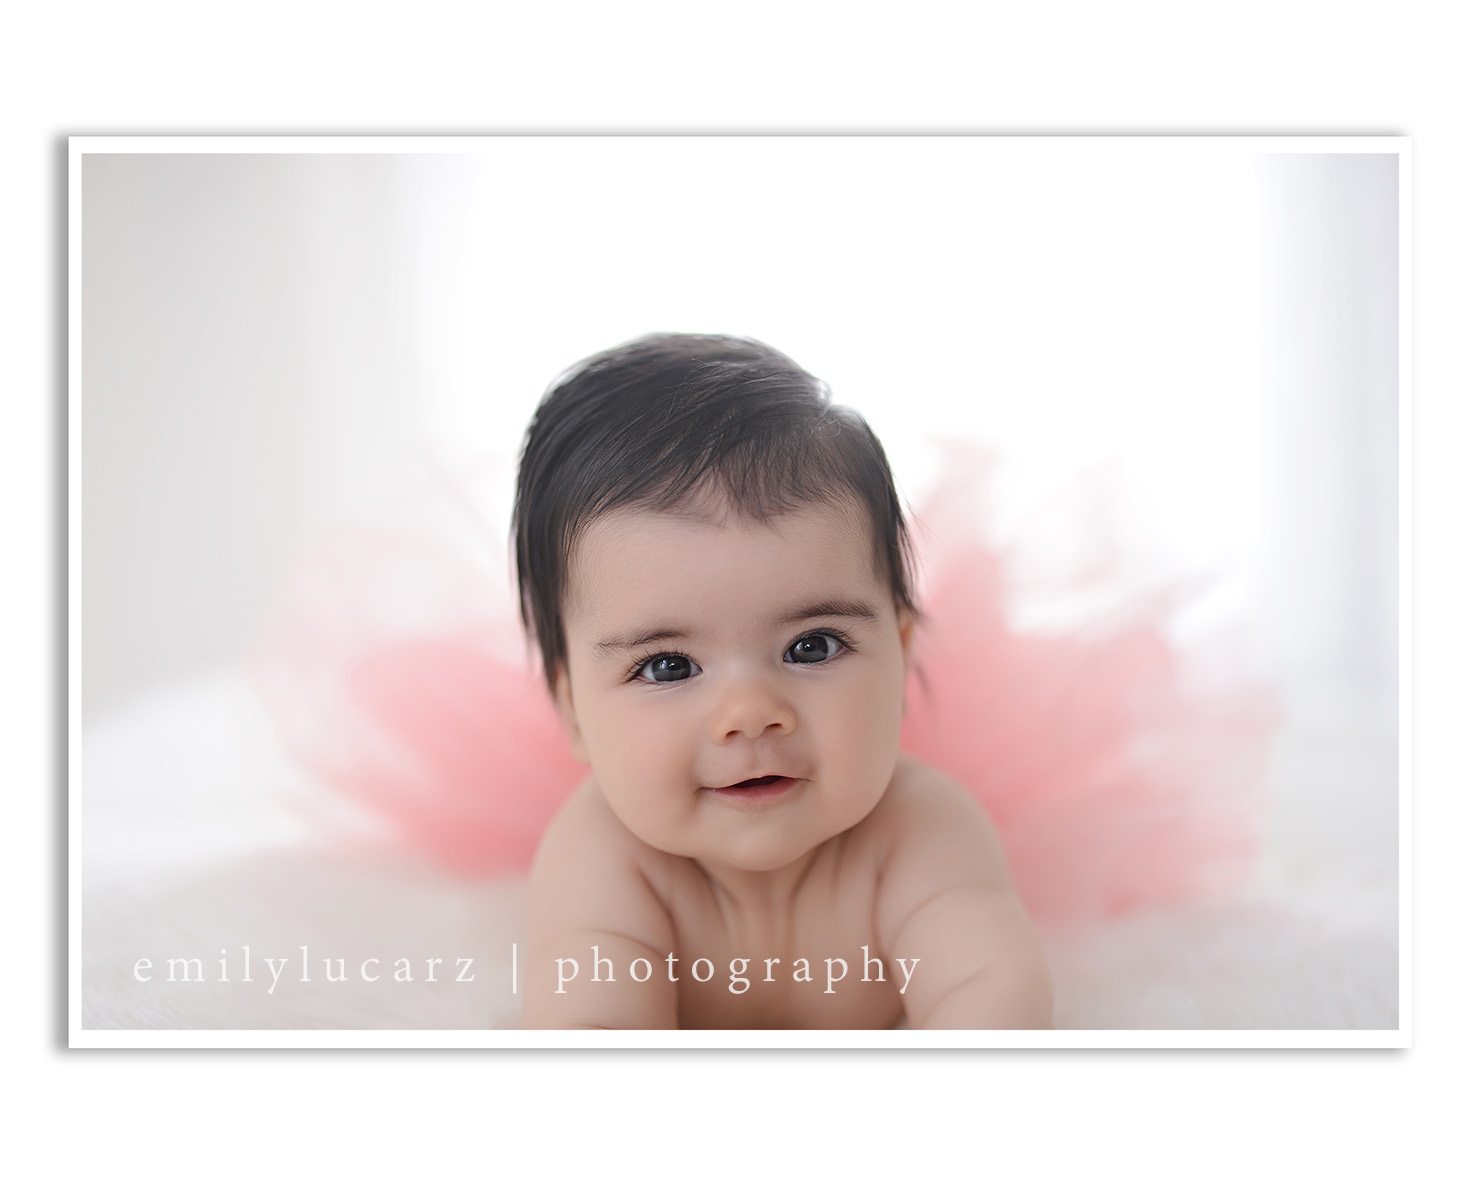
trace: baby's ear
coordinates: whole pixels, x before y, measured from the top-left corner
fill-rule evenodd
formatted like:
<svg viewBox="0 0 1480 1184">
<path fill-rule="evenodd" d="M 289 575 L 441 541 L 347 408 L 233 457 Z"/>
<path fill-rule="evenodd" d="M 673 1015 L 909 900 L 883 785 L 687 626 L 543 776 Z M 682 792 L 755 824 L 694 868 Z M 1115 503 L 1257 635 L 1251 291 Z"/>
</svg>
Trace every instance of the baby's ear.
<svg viewBox="0 0 1480 1184">
<path fill-rule="evenodd" d="M 901 693 L 901 720 L 907 714 L 909 702 L 908 684 L 911 667 L 911 646 L 917 621 L 916 614 L 907 610 L 899 610 L 898 615 L 899 633 L 904 665 L 906 689 Z"/>
<path fill-rule="evenodd" d="M 590 764 L 574 709 L 570 680 L 567 668 L 563 664 L 556 673 L 554 688 L 555 702 L 571 741 L 572 753 L 576 760 L 586 764 Z"/>
<path fill-rule="evenodd" d="M 905 659 L 908 663 L 916 622 L 915 614 L 907 610 L 902 610 L 898 612 L 900 642 Z"/>
</svg>

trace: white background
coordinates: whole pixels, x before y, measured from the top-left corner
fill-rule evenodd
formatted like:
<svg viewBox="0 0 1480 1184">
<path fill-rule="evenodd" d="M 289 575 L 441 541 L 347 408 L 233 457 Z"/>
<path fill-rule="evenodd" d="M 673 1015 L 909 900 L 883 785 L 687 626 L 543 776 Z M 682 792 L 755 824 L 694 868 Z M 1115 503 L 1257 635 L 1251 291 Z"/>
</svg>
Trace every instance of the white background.
<svg viewBox="0 0 1480 1184">
<path fill-rule="evenodd" d="M 263 6 L 212 25 L 191 5 L 56 8 L 12 31 L 23 52 L 0 94 L 11 175 L 4 189 L 6 355 L 14 369 L 0 439 L 12 580 L 6 586 L 6 747 L 16 764 L 5 885 L 9 911 L 5 1071 L 25 1086 L 10 1123 L 31 1151 L 80 1176 L 131 1162 L 173 1176 L 257 1179 L 315 1171 L 453 1173 L 511 1168 L 523 1148 L 553 1163 L 606 1172 L 624 1150 L 654 1166 L 726 1176 L 714 1146 L 756 1148 L 748 1175 L 801 1160 L 854 1179 L 979 1167 L 1029 1178 L 1073 1166 L 1207 1164 L 1214 1179 L 1347 1165 L 1392 1175 L 1449 1143 L 1459 1157 L 1457 1122 L 1473 1040 L 1473 730 L 1476 577 L 1467 556 L 1474 488 L 1473 352 L 1476 185 L 1467 40 L 1443 18 L 1450 5 L 1369 8 L 1255 4 L 1206 25 L 1182 5 L 1050 6 L 996 13 L 922 4 L 907 21 L 895 7 L 760 5 L 704 23 L 690 6 L 550 11 L 537 21 L 434 4 L 381 24 L 357 7 Z M 61 277 L 66 207 L 60 136 L 74 132 L 546 130 L 1199 131 L 1401 132 L 1415 136 L 1415 901 L 1416 1048 L 1409 1053 L 776 1055 L 294 1055 L 68 1054 L 59 1050 L 63 1028 L 62 784 L 60 499 L 65 458 Z M 759 1148 L 757 1127 L 802 1141 Z"/>
<path fill-rule="evenodd" d="M 1250 633 L 1247 659 L 1277 686 L 1287 717 L 1391 736 L 1396 687 L 1398 164 L 1395 144 L 1293 144 L 1241 139 L 698 138 L 560 137 L 453 143 L 379 141 L 380 155 L 335 155 L 345 144 L 320 140 L 299 156 L 270 141 L 229 156 L 219 140 L 171 157 L 167 142 L 82 141 L 83 720 L 234 659 L 271 611 L 297 552 L 327 520 L 383 521 L 436 475 L 451 478 L 480 514 L 498 596 L 517 448 L 541 390 L 576 359 L 650 329 L 746 332 L 786 349 L 862 412 L 884 440 L 907 504 L 922 506 L 938 475 L 941 440 L 989 448 L 998 466 L 989 485 L 992 539 L 1014 549 L 1014 624 L 1051 627 L 1095 609 L 1043 584 L 1112 539 L 1125 569 L 1096 599 L 1123 605 L 1161 578 L 1207 581 L 1177 623 L 1186 634 L 1232 618 Z M 1087 478 L 1104 482 L 1090 506 L 1075 506 L 1067 487 Z"/>
</svg>

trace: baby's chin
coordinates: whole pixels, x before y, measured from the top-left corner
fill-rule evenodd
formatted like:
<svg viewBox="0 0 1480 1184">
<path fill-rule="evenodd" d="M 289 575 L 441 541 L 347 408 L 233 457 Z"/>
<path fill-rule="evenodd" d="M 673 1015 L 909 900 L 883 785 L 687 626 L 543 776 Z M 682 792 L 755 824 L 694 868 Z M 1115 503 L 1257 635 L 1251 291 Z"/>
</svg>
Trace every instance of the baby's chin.
<svg viewBox="0 0 1480 1184">
<path fill-rule="evenodd" d="M 752 835 L 732 842 L 716 843 L 694 857 L 706 864 L 738 871 L 757 873 L 776 872 L 788 867 L 807 857 L 818 847 L 836 837 L 836 833 L 819 834 L 810 842 L 793 839 L 767 842 Z"/>
<path fill-rule="evenodd" d="M 648 847 L 671 856 L 696 860 L 706 865 L 748 872 L 767 872 L 780 870 L 803 858 L 817 846 L 835 835 L 828 829 L 815 835 L 739 833 L 717 833 L 714 827 L 694 826 L 673 829 L 629 824 L 629 830 Z"/>
<path fill-rule="evenodd" d="M 695 860 L 707 866 L 745 872 L 763 873 L 781 870 L 806 857 L 817 847 L 840 834 L 846 827 L 821 827 L 804 834 L 786 830 L 746 829 L 742 826 L 725 825 L 731 821 L 722 819 L 719 826 L 696 823 L 677 827 L 645 826 L 638 822 L 629 823 L 629 830 L 648 847 L 671 856 Z"/>
<path fill-rule="evenodd" d="M 800 826 L 790 826 L 749 828 L 728 826 L 706 827 L 696 832 L 688 850 L 682 853 L 707 865 L 743 872 L 762 873 L 780 871 L 808 857 L 818 848 L 836 839 L 859 820 L 848 817 L 820 819 L 813 817 Z"/>
<path fill-rule="evenodd" d="M 753 817 L 720 803 L 696 799 L 694 811 L 662 817 L 624 807 L 632 805 L 607 798 L 613 810 L 636 838 L 658 852 L 736 871 L 762 873 L 786 869 L 864 820 L 872 812 L 889 781 L 885 776 L 878 794 L 848 795 L 847 801 L 800 801 L 762 810 Z M 805 795 L 828 794 L 820 785 L 805 782 L 795 791 Z"/>
</svg>

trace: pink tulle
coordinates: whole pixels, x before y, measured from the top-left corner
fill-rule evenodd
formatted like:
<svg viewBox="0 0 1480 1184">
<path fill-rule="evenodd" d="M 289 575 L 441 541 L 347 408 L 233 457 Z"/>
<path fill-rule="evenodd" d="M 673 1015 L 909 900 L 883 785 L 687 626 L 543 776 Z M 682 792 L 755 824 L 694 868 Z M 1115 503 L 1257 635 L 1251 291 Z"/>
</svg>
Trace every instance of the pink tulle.
<svg viewBox="0 0 1480 1184">
<path fill-rule="evenodd" d="M 955 468 L 921 513 L 926 623 L 918 632 L 902 740 L 906 748 L 951 775 L 978 797 L 996 822 L 1027 909 L 1040 919 L 1080 920 L 1182 898 L 1238 880 L 1257 853 L 1260 774 L 1276 713 L 1271 695 L 1250 679 L 1225 678 L 1216 690 L 1191 686 L 1185 657 L 1169 642 L 1165 625 L 1179 590 L 1074 632 L 1034 633 L 1009 627 L 1009 553 L 986 544 L 970 515 L 959 512 L 980 476 L 980 463 Z M 518 653 L 514 620 L 493 615 L 497 586 L 419 534 L 384 530 L 341 535 L 309 556 L 256 658 L 257 683 L 289 749 L 319 778 L 387 823 L 401 840 L 461 874 L 516 873 L 524 870 L 547 823 L 586 770 L 573 759 L 541 679 Z"/>
<path fill-rule="evenodd" d="M 1274 714 L 1267 696 L 1252 687 L 1196 697 L 1182 685 L 1179 657 L 1154 622 L 1132 622 L 1106 635 L 1060 637 L 1013 633 L 1004 624 L 1000 560 L 982 547 L 946 556 L 930 602 L 933 627 L 919 643 L 919 674 L 913 679 L 903 733 L 903 746 L 950 774 L 982 800 L 999 828 L 1020 895 L 1034 916 L 1080 921 L 1142 905 L 1171 902 L 1238 879 L 1257 851 L 1257 794 L 1264 744 Z"/>
<path fill-rule="evenodd" d="M 337 532 L 304 555 L 296 575 L 250 662 L 252 678 L 289 752 L 322 781 L 390 826 L 392 836 L 462 874 L 505 873 L 526 869 L 546 824 L 587 770 L 573 758 L 544 685 L 528 665 L 511 655 L 518 625 L 493 613 L 497 584 L 427 532 L 384 527 Z"/>
</svg>

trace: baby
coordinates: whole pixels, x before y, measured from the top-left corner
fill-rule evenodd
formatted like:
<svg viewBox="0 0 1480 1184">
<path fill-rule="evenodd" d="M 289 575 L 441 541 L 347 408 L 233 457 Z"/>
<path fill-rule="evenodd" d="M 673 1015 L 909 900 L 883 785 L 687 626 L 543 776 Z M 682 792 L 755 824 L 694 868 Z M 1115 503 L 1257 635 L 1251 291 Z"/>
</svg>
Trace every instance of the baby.
<svg viewBox="0 0 1480 1184">
<path fill-rule="evenodd" d="M 1033 931 L 1014 893 L 996 832 L 980 805 L 950 779 L 899 750 L 907 663 L 916 622 L 910 545 L 886 456 L 859 415 L 831 404 L 826 387 L 782 354 L 753 340 L 703 335 L 652 335 L 591 357 L 555 381 L 534 415 L 521 457 L 513 529 L 522 612 L 577 757 L 592 769 L 544 833 L 530 874 L 524 1026 L 536 1028 L 1015 1028 L 1051 1025 L 1051 988 Z"/>
</svg>

